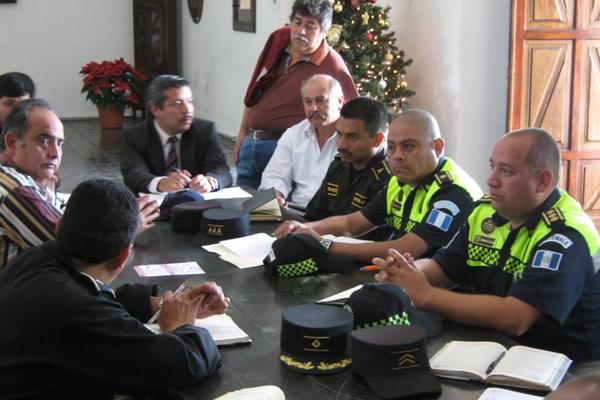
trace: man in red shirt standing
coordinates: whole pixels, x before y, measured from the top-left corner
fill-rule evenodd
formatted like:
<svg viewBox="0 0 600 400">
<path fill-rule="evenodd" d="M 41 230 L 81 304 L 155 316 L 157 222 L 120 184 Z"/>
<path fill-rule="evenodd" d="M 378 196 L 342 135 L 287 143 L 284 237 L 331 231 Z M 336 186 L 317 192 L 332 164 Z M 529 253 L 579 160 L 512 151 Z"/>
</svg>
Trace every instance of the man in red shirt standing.
<svg viewBox="0 0 600 400">
<path fill-rule="evenodd" d="M 339 80 L 346 102 L 358 95 L 348 68 L 339 54 L 327 44 L 325 38 L 332 22 L 332 6 L 329 0 L 295 0 L 292 10 L 290 26 L 279 29 L 271 34 L 258 60 L 244 99 L 245 108 L 234 151 L 234 160 L 237 165 L 237 184 L 257 188 L 260 184 L 262 172 L 273 154 L 278 139 L 286 129 L 298 123 L 305 118 L 302 100 L 297 94 L 300 90 L 303 81 L 316 74 L 327 74 Z"/>
</svg>

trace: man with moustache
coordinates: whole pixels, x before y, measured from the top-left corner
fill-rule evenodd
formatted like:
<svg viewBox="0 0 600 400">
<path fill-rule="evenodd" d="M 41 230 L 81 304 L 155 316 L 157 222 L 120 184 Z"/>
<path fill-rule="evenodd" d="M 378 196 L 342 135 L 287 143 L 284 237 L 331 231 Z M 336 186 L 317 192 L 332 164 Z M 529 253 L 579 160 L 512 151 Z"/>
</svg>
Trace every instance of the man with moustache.
<svg viewBox="0 0 600 400">
<path fill-rule="evenodd" d="M 64 131 L 62 123 L 45 100 L 39 99 L 27 99 L 16 104 L 6 119 L 2 134 L 5 146 L 4 161 L 0 168 L 0 269 L 9 260 L 25 249 L 47 242 L 55 237 L 56 226 L 61 216 L 64 205 L 58 196 L 46 186 L 60 166 L 64 139 Z M 159 215 L 158 205 L 148 196 L 143 196 L 138 199 L 139 222 L 137 234 L 153 226 L 153 222 Z"/>
<path fill-rule="evenodd" d="M 351 255 L 358 260 L 369 262 L 375 257 L 384 256 L 389 248 L 399 249 L 403 252 L 409 252 L 416 257 L 426 254 L 431 254 L 450 240 L 467 217 L 475 201 L 482 195 L 478 184 L 450 158 L 444 156 L 444 141 L 441 137 L 437 122 L 431 114 L 422 110 L 412 109 L 399 114 L 391 124 L 387 141 L 387 158 L 393 174 L 386 187 L 360 210 L 348 215 L 336 216 L 303 224 L 295 221 L 286 221 L 274 233 L 277 238 L 293 233 L 308 233 L 319 239 L 324 246 L 333 252 Z M 352 236 L 362 235 L 383 224 L 387 224 L 394 229 L 394 241 L 351 244 L 322 239 L 321 235 Z"/>
<path fill-rule="evenodd" d="M 121 169 L 125 184 L 135 193 L 148 193 L 175 192 L 187 188 L 199 193 L 208 192 L 231 186 L 232 178 L 223 153 L 218 142 L 218 134 L 214 122 L 194 117 L 193 98 L 189 82 L 181 77 L 173 75 L 161 75 L 152 80 L 146 90 L 146 106 L 153 117 L 124 131 L 121 158 Z"/>
<path fill-rule="evenodd" d="M 324 177 L 330 163 L 333 159 L 337 150 L 336 141 L 336 122 L 339 117 L 344 100 L 341 88 L 338 81 L 327 75 L 315 75 L 307 80 L 302 86 L 301 93 L 306 119 L 286 130 L 278 142 L 277 147 L 263 174 L 259 190 L 275 189 L 280 204 L 285 205 L 288 198 L 292 206 L 304 208 L 315 193 Z"/>
<path fill-rule="evenodd" d="M 296 95 L 300 90 L 303 81 L 316 74 L 328 74 L 339 82 L 346 102 L 358 95 L 351 76 L 345 63 L 339 54 L 327 44 L 325 37 L 331 26 L 332 16 L 332 6 L 330 0 L 296 0 L 293 5 L 290 26 L 279 29 L 271 34 L 257 62 L 244 99 L 245 107 L 234 150 L 234 160 L 237 166 L 237 184 L 258 188 L 261 182 L 261 175 L 277 146 L 277 142 L 285 130 L 303 120 L 305 116 L 301 98 Z"/>
<path fill-rule="evenodd" d="M 337 145 L 339 154 L 330 165 L 326 175 L 319 189 L 308 204 L 304 217 L 310 221 L 322 219 L 336 215 L 345 215 L 359 210 L 365 205 L 388 183 L 391 171 L 385 159 L 386 155 L 385 143 L 388 129 L 388 119 L 385 107 L 382 103 L 369 97 L 357 97 L 346 103 L 340 111 L 340 117 L 336 124 Z"/>
<path fill-rule="evenodd" d="M 490 157 L 489 194 L 479 201 L 458 233 L 447 246 L 441 249 L 430 259 L 413 260 L 411 256 L 390 249 L 385 259 L 373 260 L 383 270 L 375 277 L 381 281 L 392 282 L 402 286 L 417 308 L 437 313 L 447 319 L 466 324 L 491 328 L 513 337 L 520 343 L 563 353 L 575 361 L 600 358 L 600 237 L 592 221 L 575 200 L 557 187 L 560 177 L 560 151 L 553 136 L 541 128 L 527 128 L 506 134 L 497 142 Z M 445 290 L 456 284 L 470 285 L 474 293 L 465 294 Z"/>
</svg>

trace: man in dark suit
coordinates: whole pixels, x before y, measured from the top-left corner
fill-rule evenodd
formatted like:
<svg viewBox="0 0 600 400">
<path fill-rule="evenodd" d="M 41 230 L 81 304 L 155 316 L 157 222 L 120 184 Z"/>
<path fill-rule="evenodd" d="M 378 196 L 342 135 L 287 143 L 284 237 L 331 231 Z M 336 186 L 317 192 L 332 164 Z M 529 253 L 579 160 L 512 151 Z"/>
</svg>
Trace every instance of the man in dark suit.
<svg viewBox="0 0 600 400">
<path fill-rule="evenodd" d="M 145 192 L 153 193 L 178 191 L 187 188 L 202 194 L 232 185 L 232 178 L 223 153 L 219 145 L 217 131 L 214 122 L 194 117 L 193 98 L 189 82 L 181 77 L 173 75 L 163 75 L 155 78 L 150 82 L 146 92 L 146 106 L 153 117 L 125 131 L 123 137 L 123 146 L 121 156 L 121 169 L 125 183 L 134 193 Z"/>
</svg>

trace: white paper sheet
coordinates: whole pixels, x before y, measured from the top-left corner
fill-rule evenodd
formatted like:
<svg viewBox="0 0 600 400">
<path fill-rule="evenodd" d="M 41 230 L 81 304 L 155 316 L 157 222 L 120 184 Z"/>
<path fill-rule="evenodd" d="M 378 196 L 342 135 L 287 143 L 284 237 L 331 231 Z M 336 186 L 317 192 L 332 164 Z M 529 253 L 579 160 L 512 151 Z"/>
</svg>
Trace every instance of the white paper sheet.
<svg viewBox="0 0 600 400">
<path fill-rule="evenodd" d="M 205 272 L 197 262 L 185 262 L 181 263 L 156 264 L 144 265 L 139 265 L 133 267 L 140 277 L 149 277 L 173 275 L 185 275 L 204 274 Z"/>
<path fill-rule="evenodd" d="M 224 260 L 233 264 L 241 269 L 258 266 L 262 265 L 262 260 L 266 257 L 270 250 L 272 244 L 276 239 L 264 233 L 260 233 L 239 238 L 222 241 L 217 244 L 202 246 L 206 250 L 218 254 Z"/>
</svg>

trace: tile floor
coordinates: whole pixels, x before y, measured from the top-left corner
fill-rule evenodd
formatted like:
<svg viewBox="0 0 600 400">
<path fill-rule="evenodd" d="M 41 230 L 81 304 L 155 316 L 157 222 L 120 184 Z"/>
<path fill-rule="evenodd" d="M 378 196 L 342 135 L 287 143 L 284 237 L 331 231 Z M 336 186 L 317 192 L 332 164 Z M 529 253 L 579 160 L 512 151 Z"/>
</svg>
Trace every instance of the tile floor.
<svg viewBox="0 0 600 400">
<path fill-rule="evenodd" d="M 65 139 L 62 162 L 60 167 L 61 175 L 61 192 L 70 193 L 77 184 L 87 179 L 95 178 L 122 179 L 119 166 L 119 153 L 121 133 L 121 129 L 101 129 L 97 119 L 80 119 L 76 120 L 63 120 Z M 233 162 L 233 148 L 234 142 L 229 138 L 221 136 L 221 145 L 235 180 L 235 170 Z M 124 128 L 140 121 L 134 121 L 127 117 Z"/>
</svg>

